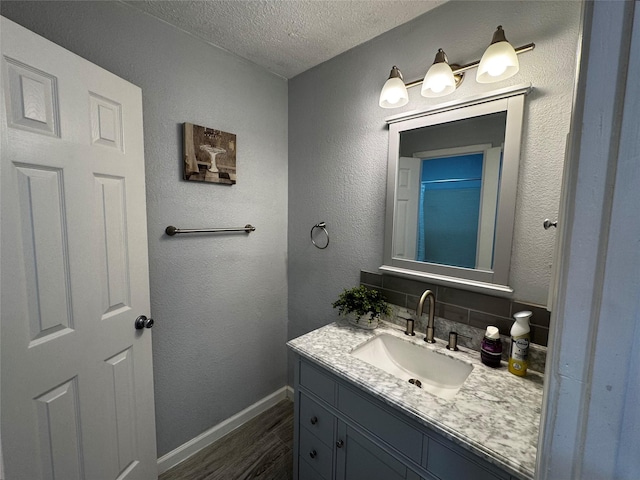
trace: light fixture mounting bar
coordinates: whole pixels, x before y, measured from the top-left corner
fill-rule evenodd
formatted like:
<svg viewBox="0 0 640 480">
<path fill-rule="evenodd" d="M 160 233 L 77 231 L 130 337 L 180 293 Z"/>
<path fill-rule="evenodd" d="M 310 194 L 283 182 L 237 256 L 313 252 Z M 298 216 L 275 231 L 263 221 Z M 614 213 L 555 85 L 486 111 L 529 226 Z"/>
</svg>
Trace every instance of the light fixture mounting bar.
<svg viewBox="0 0 640 480">
<path fill-rule="evenodd" d="M 452 71 L 454 75 L 458 75 L 471 69 L 476 68 L 480 64 L 480 60 L 468 64 L 454 68 Z M 515 49 L 516 54 L 521 54 L 533 50 L 535 47 L 535 43 L 530 43 L 516 48 Z M 408 88 L 414 87 L 422 84 L 424 79 L 420 79 L 412 82 L 405 83 L 405 87 Z"/>
</svg>

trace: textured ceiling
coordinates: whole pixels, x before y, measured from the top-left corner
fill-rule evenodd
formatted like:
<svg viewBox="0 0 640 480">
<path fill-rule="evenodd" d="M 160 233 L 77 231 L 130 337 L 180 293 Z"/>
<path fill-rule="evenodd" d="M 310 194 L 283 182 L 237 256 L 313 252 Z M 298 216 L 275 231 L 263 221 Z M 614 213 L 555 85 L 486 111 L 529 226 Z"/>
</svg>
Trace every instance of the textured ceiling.
<svg viewBox="0 0 640 480">
<path fill-rule="evenodd" d="M 291 78 L 298 74 L 402 24 L 444 3 L 447 0 L 238 0 L 162 1 L 156 0 L 134 1 L 130 0 L 125 3 L 177 27 L 208 42 L 253 62 L 285 78 Z"/>
</svg>

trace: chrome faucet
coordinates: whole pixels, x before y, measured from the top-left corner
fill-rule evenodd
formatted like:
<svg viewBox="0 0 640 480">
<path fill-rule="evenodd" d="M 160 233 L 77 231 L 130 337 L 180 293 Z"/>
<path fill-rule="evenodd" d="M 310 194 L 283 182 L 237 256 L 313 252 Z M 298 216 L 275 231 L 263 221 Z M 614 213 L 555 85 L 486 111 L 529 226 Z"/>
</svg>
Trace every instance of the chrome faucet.
<svg viewBox="0 0 640 480">
<path fill-rule="evenodd" d="M 421 316 L 424 308 L 424 303 L 427 298 L 429 298 L 429 307 L 428 322 L 426 332 L 426 336 L 424 340 L 429 343 L 435 343 L 434 336 L 435 298 L 434 294 L 431 290 L 427 290 L 423 292 L 418 303 L 416 311 L 416 316 L 418 320 Z"/>
</svg>

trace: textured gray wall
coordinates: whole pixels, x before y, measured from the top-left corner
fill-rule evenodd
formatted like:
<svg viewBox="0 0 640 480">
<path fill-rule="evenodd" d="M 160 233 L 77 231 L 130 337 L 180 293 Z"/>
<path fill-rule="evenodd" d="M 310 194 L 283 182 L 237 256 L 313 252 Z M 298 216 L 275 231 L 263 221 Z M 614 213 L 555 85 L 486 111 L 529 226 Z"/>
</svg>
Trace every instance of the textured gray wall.
<svg viewBox="0 0 640 480">
<path fill-rule="evenodd" d="M 427 108 L 444 100 L 421 98 L 419 88 L 410 89 L 410 104 L 399 109 L 385 110 L 378 107 L 379 92 L 394 63 L 402 70 L 406 82 L 422 78 L 439 48 L 443 48 L 452 63 L 464 64 L 480 58 L 498 24 L 502 24 L 510 42 L 516 46 L 536 42 L 535 50 L 520 56 L 520 73 L 509 80 L 490 85 L 476 84 L 473 69 L 458 90 L 443 101 L 448 102 L 506 86 L 530 82 L 536 90 L 526 98 L 526 104 L 510 284 L 515 288 L 514 299 L 546 305 L 556 232 L 542 230 L 543 218 L 555 218 L 558 210 L 566 135 L 569 128 L 580 12 L 579 2 L 455 2 L 448 3 L 363 45 L 355 48 L 296 77 L 289 82 L 289 298 L 289 338 L 294 337 L 335 320 L 337 314 L 330 305 L 342 288 L 358 285 L 360 269 L 375 271 L 382 264 L 388 139 L 385 118 L 403 111 Z M 309 242 L 309 230 L 317 221 L 326 221 L 332 242 L 327 250 L 317 250 Z"/>
<path fill-rule="evenodd" d="M 156 320 L 153 337 L 158 453 L 162 455 L 283 386 L 286 380 L 286 346 L 287 292 L 286 275 L 287 189 L 287 82 L 246 61 L 204 43 L 119 2 L 2 2 L 1 14 L 141 87 L 143 96 L 152 317 Z M 238 185 L 232 186 L 187 183 L 181 180 L 182 125 L 185 121 L 237 133 Z M 170 224 L 183 228 L 245 225 L 250 222 L 258 228 L 253 234 L 167 238 L 163 229 Z"/>
</svg>

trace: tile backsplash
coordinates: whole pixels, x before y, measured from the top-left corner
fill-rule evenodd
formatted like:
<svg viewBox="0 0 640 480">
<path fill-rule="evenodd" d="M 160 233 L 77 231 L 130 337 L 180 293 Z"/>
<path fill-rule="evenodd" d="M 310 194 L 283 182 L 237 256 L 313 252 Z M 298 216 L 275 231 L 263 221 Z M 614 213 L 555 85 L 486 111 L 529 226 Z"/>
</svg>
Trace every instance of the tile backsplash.
<svg viewBox="0 0 640 480">
<path fill-rule="evenodd" d="M 503 339 L 503 358 L 508 351 L 510 329 L 514 322 L 512 315 L 518 311 L 527 310 L 532 311 L 531 328 L 530 369 L 543 372 L 549 331 L 550 313 L 542 306 L 523 303 L 499 297 L 452 288 L 385 274 L 361 271 L 360 284 L 382 291 L 388 303 L 393 305 L 392 322 L 405 326 L 405 318 L 415 315 L 415 310 L 421 294 L 428 288 L 435 293 L 436 303 L 435 315 L 442 321 L 436 322 L 436 338 L 447 339 L 449 331 L 457 331 L 459 344 L 471 349 L 479 350 L 481 340 L 488 325 L 497 326 Z M 424 333 L 426 326 L 426 316 L 416 321 L 416 331 Z"/>
</svg>

